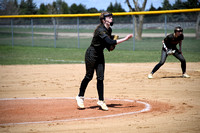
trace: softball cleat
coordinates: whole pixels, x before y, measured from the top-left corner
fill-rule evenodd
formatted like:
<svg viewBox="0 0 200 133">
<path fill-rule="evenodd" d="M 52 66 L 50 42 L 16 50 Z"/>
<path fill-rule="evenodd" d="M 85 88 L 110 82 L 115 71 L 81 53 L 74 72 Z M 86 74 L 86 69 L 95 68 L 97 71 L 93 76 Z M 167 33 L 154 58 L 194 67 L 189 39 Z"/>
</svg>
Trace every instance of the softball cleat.
<svg viewBox="0 0 200 133">
<path fill-rule="evenodd" d="M 153 77 L 153 75 L 152 74 L 148 74 L 148 79 L 152 79 Z"/>
<path fill-rule="evenodd" d="M 108 111 L 108 108 L 106 104 L 105 105 L 105 101 L 98 100 L 100 101 L 96 102 L 98 103 L 96 104 L 100 106 L 102 110 L 107 111 Z"/>
<path fill-rule="evenodd" d="M 185 74 L 182 75 L 183 78 L 190 78 L 190 76 L 189 75 L 185 73 Z"/>
<path fill-rule="evenodd" d="M 84 105 L 84 97 L 76 96 L 76 98 L 77 104 L 80 109 L 84 109 L 85 108 Z"/>
</svg>

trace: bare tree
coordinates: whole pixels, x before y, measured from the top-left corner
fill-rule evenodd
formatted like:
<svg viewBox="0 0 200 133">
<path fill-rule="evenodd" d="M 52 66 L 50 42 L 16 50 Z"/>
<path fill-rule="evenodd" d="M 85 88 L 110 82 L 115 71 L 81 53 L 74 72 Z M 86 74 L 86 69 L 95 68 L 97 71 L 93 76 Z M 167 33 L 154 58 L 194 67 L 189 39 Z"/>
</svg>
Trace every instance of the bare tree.
<svg viewBox="0 0 200 133">
<path fill-rule="evenodd" d="M 196 24 L 196 39 L 199 39 L 200 37 L 200 13 L 198 13 Z"/>
<path fill-rule="evenodd" d="M 136 15 L 134 15 L 135 31 L 135 35 L 137 40 L 141 40 L 142 39 L 142 35 L 143 25 L 144 15 L 139 15 L 137 18 Z M 140 11 L 144 11 L 145 9 L 145 5 L 146 7 L 147 0 L 144 0 L 141 9 L 139 6 L 138 0 L 133 0 L 133 2 L 135 6 L 135 11 L 139 12 Z M 131 5 L 129 1 L 130 0 L 126 0 L 126 2 L 129 8 L 130 12 L 133 12 L 133 8 L 134 9 Z"/>
<path fill-rule="evenodd" d="M 56 2 L 53 2 L 52 6 L 51 4 L 49 4 L 47 5 L 48 9 L 48 14 L 58 14 L 56 7 Z M 59 26 L 59 22 L 58 18 L 51 18 L 51 20 L 54 26 L 57 26 L 56 27 L 56 28 L 57 30 Z M 56 40 L 58 40 L 58 33 L 56 30 Z M 54 28 L 55 28 L 55 27 L 54 27 Z"/>
</svg>

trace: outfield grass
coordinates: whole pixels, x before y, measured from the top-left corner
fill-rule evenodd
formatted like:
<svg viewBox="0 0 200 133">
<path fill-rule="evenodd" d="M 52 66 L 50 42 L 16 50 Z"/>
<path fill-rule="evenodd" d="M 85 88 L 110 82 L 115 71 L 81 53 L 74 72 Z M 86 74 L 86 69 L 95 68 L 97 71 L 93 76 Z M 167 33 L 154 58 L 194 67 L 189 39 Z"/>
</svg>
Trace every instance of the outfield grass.
<svg viewBox="0 0 200 133">
<path fill-rule="evenodd" d="M 144 51 L 142 50 L 149 51 L 153 51 L 160 50 L 161 48 L 162 43 L 160 42 L 164 39 L 162 38 L 154 38 L 146 37 L 148 38 L 144 38 L 140 41 L 135 41 L 135 45 L 133 47 L 133 40 L 131 39 L 119 45 L 118 45 L 117 49 L 120 50 L 133 50 L 135 47 L 135 50 Z M 34 36 L 33 43 L 34 46 L 43 47 L 54 47 L 54 36 L 45 36 L 39 35 L 41 36 Z M 196 52 L 200 52 L 200 40 L 196 40 L 195 38 L 189 37 L 185 37 L 184 41 L 183 42 L 183 50 L 186 51 Z M 78 48 L 78 41 L 77 37 L 73 37 L 69 38 L 64 37 L 57 40 L 56 41 L 56 47 L 59 48 Z M 14 46 L 32 46 L 32 36 L 30 35 L 22 35 L 21 37 L 19 34 L 16 38 L 16 35 L 13 39 L 14 43 Z M 5 35 L 5 34 L 1 36 L 1 33 L 0 35 L 0 45 L 11 46 L 12 46 L 12 41 L 11 37 Z M 85 49 L 90 45 L 92 38 L 86 38 L 82 37 L 79 41 L 80 41 L 80 45 L 79 48 L 81 48 Z"/>
<path fill-rule="evenodd" d="M 13 28 L 13 31 L 18 33 L 22 32 L 20 33 L 31 33 L 32 31 L 32 29 L 30 28 Z M 143 33 L 163 33 L 165 32 L 164 29 L 143 29 Z M 51 28 L 34 28 L 33 31 L 36 32 L 49 32 L 54 33 L 54 29 L 53 27 Z M 113 28 L 113 32 L 118 33 L 132 33 L 133 31 L 133 29 L 117 29 Z M 57 29 L 57 32 L 66 33 L 76 33 L 77 31 L 77 29 Z M 94 31 L 94 29 L 81 29 L 80 27 L 79 32 L 82 33 L 93 33 Z M 11 28 L 9 27 L 2 28 L 1 26 L 0 31 L 0 32 L 5 33 L 11 33 Z M 195 29 L 184 29 L 184 33 L 195 33 Z M 173 32 L 173 30 L 169 30 L 168 28 L 167 33 L 169 33 Z"/>
<path fill-rule="evenodd" d="M 59 64 L 72 63 L 84 63 L 84 55 L 86 50 L 89 46 L 91 42 L 92 38 L 80 38 L 80 47 L 78 50 L 78 41 L 77 37 L 73 37 L 69 38 L 63 37 L 56 40 L 56 48 L 54 48 L 54 35 L 34 34 L 34 38 L 33 41 L 34 47 L 32 47 L 32 39 L 31 30 L 26 28 L 18 28 L 14 29 L 14 47 L 12 47 L 12 36 L 9 28 L 0 28 L 0 64 L 4 65 L 11 64 L 54 64 L 61 63 Z M 106 62 L 113 63 L 117 63 L 148 62 L 158 62 L 160 59 L 160 55 L 162 44 L 161 42 L 164 38 L 152 38 L 144 38 L 140 41 L 135 41 L 135 46 L 133 46 L 133 40 L 131 39 L 121 44 L 119 44 L 113 52 L 109 52 L 105 49 L 105 56 Z M 183 53 L 187 61 L 192 62 L 200 62 L 200 40 L 190 37 L 185 37 L 182 48 L 183 49 Z M 163 33 L 163 30 L 155 29 L 148 29 L 143 31 L 143 33 Z M 121 30 L 114 30 L 115 33 L 129 33 L 133 31 L 130 29 L 125 29 Z M 34 29 L 34 32 L 53 32 L 53 29 Z M 179 61 L 171 55 L 166 61 L 173 62 Z M 62 30 L 58 32 L 76 32 L 76 30 Z M 85 33 L 89 32 L 93 32 L 93 30 L 84 30 L 80 29 L 80 31 Z M 184 30 L 184 32 L 190 33 L 194 33 L 194 30 Z M 134 47 L 135 51 L 132 51 Z"/>
<path fill-rule="evenodd" d="M 14 28 L 13 41 L 13 45 L 16 46 L 32 46 L 51 47 L 55 47 L 54 38 L 54 30 L 51 28 L 34 28 L 34 32 L 33 39 L 32 41 L 32 35 L 31 28 Z M 162 41 L 164 37 L 160 38 L 145 38 L 144 37 L 142 41 L 135 41 L 135 46 L 133 46 L 133 41 L 131 40 L 128 41 L 123 43 L 123 45 L 119 45 L 118 48 L 120 50 L 134 50 L 132 49 L 138 50 L 142 50 L 140 51 L 147 50 L 160 50 L 161 41 Z M 90 45 L 92 38 L 92 37 L 88 38 L 82 37 L 80 37 L 80 46 L 78 46 L 78 40 L 77 36 L 71 37 L 66 37 L 59 36 L 57 41 L 56 39 L 56 47 L 59 48 L 86 48 Z M 11 29 L 7 27 L 5 28 L 0 28 L 0 45 L 12 46 L 12 38 Z M 198 46 L 196 45 L 200 43 L 200 41 L 195 39 L 196 38 L 185 38 L 184 43 L 185 50 L 191 49 L 191 48 L 195 51 L 200 51 Z M 164 33 L 163 29 L 145 29 L 144 28 L 143 33 Z M 113 29 L 113 32 L 117 34 L 118 33 L 131 33 L 133 29 Z M 75 33 L 78 31 L 75 29 L 60 29 L 59 28 L 58 33 L 64 32 L 65 33 Z M 80 29 L 80 32 L 85 33 L 91 33 L 92 35 L 93 30 L 85 29 Z M 185 32 L 183 33 L 195 33 L 194 29 L 187 29 L 183 31 Z M 191 42 L 195 44 L 190 47 L 186 46 L 191 43 Z M 169 30 L 168 33 L 169 33 L 173 32 Z M 47 33 L 52 33 L 50 34 Z"/>
<path fill-rule="evenodd" d="M 31 47 L 17 46 L 13 47 L 9 46 L 0 46 L 0 64 L 2 65 L 23 64 L 59 64 L 84 63 L 84 59 L 85 49 L 62 48 L 58 48 L 36 47 Z M 160 52 L 162 51 L 131 51 L 115 50 L 109 53 L 106 49 L 105 52 L 105 59 L 107 63 L 124 63 L 145 62 L 158 62 L 160 59 Z M 200 52 L 189 52 L 185 51 L 184 53 L 185 59 L 186 57 L 187 62 L 199 62 L 200 60 Z M 178 62 L 178 60 L 172 56 L 170 56 L 167 60 L 167 62 Z"/>
</svg>

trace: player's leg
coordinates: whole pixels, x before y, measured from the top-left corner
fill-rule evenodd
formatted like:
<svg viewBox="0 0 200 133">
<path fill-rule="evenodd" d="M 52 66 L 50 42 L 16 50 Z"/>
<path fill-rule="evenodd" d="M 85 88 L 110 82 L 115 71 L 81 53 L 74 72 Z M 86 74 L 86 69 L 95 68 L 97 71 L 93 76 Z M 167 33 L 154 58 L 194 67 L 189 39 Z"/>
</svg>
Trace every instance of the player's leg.
<svg viewBox="0 0 200 133">
<path fill-rule="evenodd" d="M 79 90 L 79 92 L 78 96 L 76 96 L 77 103 L 79 107 L 80 108 L 84 108 L 84 97 L 85 91 L 89 82 L 92 80 L 94 72 L 95 66 L 95 59 L 92 57 L 94 57 L 92 53 L 94 51 L 89 48 L 86 52 L 85 57 L 85 58 L 86 74 L 84 78 L 81 83 Z"/>
<path fill-rule="evenodd" d="M 103 64 L 98 64 L 97 67 L 96 71 L 97 77 L 97 88 L 99 99 L 100 100 L 104 101 L 104 69 L 105 65 Z"/>
<path fill-rule="evenodd" d="M 186 78 L 189 78 L 190 76 L 186 74 L 186 61 L 183 55 L 179 52 L 178 51 L 177 49 L 176 52 L 173 54 L 181 63 L 182 74 L 184 74 L 182 76 Z"/>
<path fill-rule="evenodd" d="M 90 48 L 88 48 L 87 52 L 86 50 L 85 58 L 86 74 L 84 78 L 81 83 L 80 88 L 79 95 L 77 96 L 81 96 L 83 97 L 88 84 L 92 79 L 93 77 L 95 66 L 96 61 L 93 54 L 94 50 Z"/>
<path fill-rule="evenodd" d="M 163 49 L 162 48 L 161 55 L 161 59 L 159 63 L 154 67 L 152 71 L 148 76 L 149 79 L 153 78 L 153 74 L 165 63 L 167 56 L 168 56 L 166 51 Z"/>
<path fill-rule="evenodd" d="M 107 105 L 105 104 L 104 97 L 104 74 L 105 66 L 104 55 L 98 63 L 96 68 L 97 80 L 97 88 L 99 99 L 97 103 L 102 109 L 107 111 L 108 109 Z"/>
<path fill-rule="evenodd" d="M 86 74 L 84 78 L 81 83 L 79 90 L 79 92 L 78 96 L 76 96 L 77 103 L 79 107 L 80 108 L 84 108 L 84 95 L 88 84 L 91 80 L 94 72 L 94 70 L 95 69 L 91 68 L 86 67 Z"/>
</svg>

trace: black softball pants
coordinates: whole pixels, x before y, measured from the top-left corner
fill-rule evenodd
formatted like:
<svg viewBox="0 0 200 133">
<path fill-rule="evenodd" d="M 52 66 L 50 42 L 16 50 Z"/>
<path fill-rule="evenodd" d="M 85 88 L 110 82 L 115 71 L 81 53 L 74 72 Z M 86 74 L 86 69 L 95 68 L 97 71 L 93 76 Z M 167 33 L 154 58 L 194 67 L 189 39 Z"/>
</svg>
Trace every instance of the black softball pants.
<svg viewBox="0 0 200 133">
<path fill-rule="evenodd" d="M 186 61 L 183 56 L 178 50 L 177 48 L 176 51 L 173 55 L 175 57 L 181 62 L 182 73 L 184 74 L 186 71 Z M 166 51 L 163 49 L 162 48 L 161 55 L 161 59 L 159 63 L 154 67 L 151 73 L 153 74 L 165 63 L 167 56 L 168 56 Z"/>
<path fill-rule="evenodd" d="M 104 101 L 104 84 L 103 82 L 104 78 L 105 62 L 103 52 L 99 54 L 99 52 L 98 54 L 94 48 L 95 47 L 90 46 L 87 50 L 85 56 L 86 75 L 85 76 L 81 83 L 80 87 L 79 96 L 84 96 L 86 88 L 87 88 L 88 83 L 92 80 L 94 73 L 95 69 L 96 70 L 97 80 L 97 88 L 99 99 L 100 100 Z"/>
</svg>

